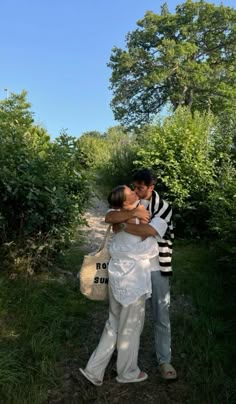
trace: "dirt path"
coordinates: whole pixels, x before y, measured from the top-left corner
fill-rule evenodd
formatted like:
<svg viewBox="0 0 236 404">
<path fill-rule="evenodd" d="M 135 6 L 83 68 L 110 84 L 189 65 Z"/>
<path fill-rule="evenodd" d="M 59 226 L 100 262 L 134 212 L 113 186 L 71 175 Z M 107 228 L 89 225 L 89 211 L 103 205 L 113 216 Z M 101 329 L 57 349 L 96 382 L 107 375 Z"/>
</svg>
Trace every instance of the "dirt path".
<svg viewBox="0 0 236 404">
<path fill-rule="evenodd" d="M 139 362 L 140 368 L 148 373 L 148 380 L 142 383 L 119 385 L 115 380 L 116 373 L 115 366 L 115 354 L 113 357 L 106 371 L 103 385 L 100 387 L 96 387 L 90 384 L 79 372 L 79 367 L 84 367 L 90 355 L 96 346 L 98 342 L 107 317 L 108 308 L 106 303 L 100 303 L 92 304 L 91 315 L 89 319 L 84 319 L 81 323 L 81 328 L 80 343 L 75 358 L 71 358 L 63 363 L 64 378 L 62 382 L 60 394 L 57 399 L 48 401 L 51 404 L 91 404 L 115 403 L 118 404 L 137 404 L 141 403 L 158 404 L 184 404 L 189 402 L 187 398 L 190 394 L 181 377 L 181 373 L 178 368 L 179 378 L 176 382 L 168 383 L 162 380 L 158 371 L 157 364 L 155 356 L 152 323 L 150 312 L 149 302 L 147 302 L 146 309 L 146 316 L 145 325 L 141 340 L 139 355 Z M 79 228 L 84 240 L 84 248 L 88 251 L 94 251 L 100 244 L 106 229 L 106 225 L 104 221 L 104 216 L 107 209 L 107 205 L 95 197 L 91 206 L 85 216 L 89 226 L 84 226 Z"/>
<path fill-rule="evenodd" d="M 99 200 L 95 195 L 91 202 L 91 206 L 87 211 L 84 216 L 89 226 L 80 226 L 80 234 L 82 235 L 84 242 L 84 249 L 89 252 L 91 252 L 97 249 L 101 243 L 103 239 L 107 226 L 104 220 L 105 215 L 108 208 L 108 206 L 103 200 Z"/>
</svg>

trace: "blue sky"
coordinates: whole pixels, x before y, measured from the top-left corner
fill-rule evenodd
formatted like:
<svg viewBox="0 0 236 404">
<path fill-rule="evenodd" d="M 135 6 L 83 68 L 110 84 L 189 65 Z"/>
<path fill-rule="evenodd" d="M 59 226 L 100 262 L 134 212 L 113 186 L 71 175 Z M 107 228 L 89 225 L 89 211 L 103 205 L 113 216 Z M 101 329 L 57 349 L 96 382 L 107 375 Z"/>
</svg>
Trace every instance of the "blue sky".
<svg viewBox="0 0 236 404">
<path fill-rule="evenodd" d="M 159 13 L 161 4 L 165 1 L 155 0 L 5 0 L 0 0 L 0 27 L 1 49 L 0 82 L 0 99 L 5 98 L 7 93 L 4 88 L 10 92 L 19 93 L 24 89 L 28 91 L 28 100 L 32 105 L 35 121 L 47 129 L 52 138 L 57 137 L 62 129 L 67 129 L 69 134 L 77 137 L 86 131 L 95 130 L 102 132 L 119 123 L 114 120 L 110 105 L 112 93 L 108 88 L 111 71 L 107 66 L 113 46 L 124 47 L 126 34 L 136 28 L 136 22 L 143 17 L 147 9 Z M 170 12 L 174 12 L 176 5 L 181 4 L 181 0 L 167 0 Z M 235 0 L 222 0 L 224 5 L 235 7 Z M 220 4 L 222 1 L 214 0 L 213 4 Z"/>
</svg>

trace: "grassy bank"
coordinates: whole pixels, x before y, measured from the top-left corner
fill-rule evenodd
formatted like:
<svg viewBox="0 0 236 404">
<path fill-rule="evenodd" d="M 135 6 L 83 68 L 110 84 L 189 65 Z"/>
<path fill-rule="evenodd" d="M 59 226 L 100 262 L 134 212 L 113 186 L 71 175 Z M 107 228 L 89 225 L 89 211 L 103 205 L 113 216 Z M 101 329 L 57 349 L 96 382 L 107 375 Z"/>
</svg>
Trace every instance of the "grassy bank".
<svg viewBox="0 0 236 404">
<path fill-rule="evenodd" d="M 175 355 L 178 368 L 181 369 L 181 374 L 191 388 L 191 403 L 201 404 L 206 403 L 230 403 L 236 402 L 235 366 L 236 350 L 234 341 L 236 336 L 235 327 L 236 306 L 235 301 L 235 281 L 232 277 L 232 268 L 227 267 L 224 260 L 219 259 L 219 252 L 209 244 L 178 242 L 176 248 L 174 259 L 175 274 L 172 284 L 172 297 L 180 296 L 183 307 L 173 315 L 172 325 L 173 337 L 176 349 Z"/>
<path fill-rule="evenodd" d="M 74 278 L 57 274 L 41 274 L 28 279 L 17 276 L 11 280 L 5 273 L 0 276 L 0 318 L 1 328 L 0 335 L 1 339 L 0 348 L 0 403 L 29 404 L 36 404 L 41 403 L 47 398 L 49 390 L 54 388 L 60 383 L 61 373 L 59 364 L 68 354 L 71 348 L 71 341 L 80 335 L 81 329 L 81 322 L 86 321 L 87 312 L 93 307 L 92 303 L 85 301 L 80 294 L 78 282 Z M 78 271 L 81 254 L 77 249 L 68 255 L 65 266 L 71 264 L 70 270 Z"/>
<path fill-rule="evenodd" d="M 89 346 L 89 338 L 93 328 L 88 316 L 91 311 L 96 312 L 97 304 L 84 299 L 80 294 L 78 284 L 72 277 L 42 275 L 28 279 L 17 278 L 12 279 L 2 274 L 0 280 L 0 311 L 1 333 L 0 356 L 0 402 L 6 404 L 41 404 L 47 399 L 49 390 L 59 392 L 63 375 L 61 363 L 68 358 L 81 358 L 80 341 Z M 234 289 L 230 287 L 214 251 L 202 245 L 181 243 L 177 243 L 174 260 L 175 274 L 172 280 L 172 310 L 173 360 L 179 374 L 179 381 L 188 385 L 188 399 L 184 391 L 184 401 L 178 393 L 178 402 L 196 404 L 233 403 L 236 397 L 234 388 L 235 370 L 233 366 L 235 357 L 234 333 L 232 320 L 235 316 Z M 75 248 L 69 252 L 64 262 L 64 268 L 77 272 L 82 254 Z M 179 385 L 173 384 L 170 388 L 172 396 Z M 84 355 L 83 362 L 88 358 L 92 343 Z M 123 395 L 121 399 L 126 402 L 132 398 Z M 103 388 L 109 391 L 109 383 Z M 93 339 L 98 339 L 97 332 Z"/>
</svg>

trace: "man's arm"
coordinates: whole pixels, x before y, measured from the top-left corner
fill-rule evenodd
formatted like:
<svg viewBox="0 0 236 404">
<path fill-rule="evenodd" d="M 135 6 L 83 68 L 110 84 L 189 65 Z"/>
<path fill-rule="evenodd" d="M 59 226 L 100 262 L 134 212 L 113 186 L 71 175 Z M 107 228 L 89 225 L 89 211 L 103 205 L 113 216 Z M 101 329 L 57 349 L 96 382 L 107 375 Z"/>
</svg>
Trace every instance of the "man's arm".
<svg viewBox="0 0 236 404">
<path fill-rule="evenodd" d="M 136 217 L 145 221 L 148 222 L 149 220 L 150 215 L 148 211 L 141 205 L 139 205 L 139 206 L 132 210 L 110 211 L 106 214 L 105 218 L 105 222 L 108 223 L 112 223 L 112 224 L 125 222 L 130 219 L 134 217 Z"/>
</svg>

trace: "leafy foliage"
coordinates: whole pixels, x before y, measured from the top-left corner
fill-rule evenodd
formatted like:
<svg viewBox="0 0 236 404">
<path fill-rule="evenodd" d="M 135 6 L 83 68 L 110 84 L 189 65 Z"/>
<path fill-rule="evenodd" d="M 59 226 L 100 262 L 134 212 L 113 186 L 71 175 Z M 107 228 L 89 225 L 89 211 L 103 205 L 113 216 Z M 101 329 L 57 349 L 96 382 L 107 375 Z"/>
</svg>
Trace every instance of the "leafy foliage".
<svg viewBox="0 0 236 404">
<path fill-rule="evenodd" d="M 133 170 L 142 167 L 150 167 L 156 174 L 158 179 L 157 188 L 158 192 L 172 204 L 174 209 L 174 219 L 176 226 L 176 235 L 183 237 L 200 237 L 204 236 L 219 237 L 230 240 L 235 238 L 235 214 L 233 201 L 235 197 L 235 179 L 234 156 L 235 150 L 233 129 L 235 125 L 234 114 L 227 122 L 221 117 L 217 118 L 211 113 L 201 113 L 197 111 L 193 114 L 185 107 L 179 107 L 172 115 L 154 125 L 147 125 L 135 133 L 129 134 L 119 127 L 111 128 L 107 133 L 104 139 L 108 151 L 107 160 L 97 171 L 97 182 L 106 195 L 110 189 L 118 184 L 131 184 Z"/>
<path fill-rule="evenodd" d="M 0 168 L 1 172 L 0 187 L 2 197 L 0 203 L 0 239 L 2 247 L 9 261 L 10 256 L 15 264 L 23 257 L 24 266 L 27 264 L 29 270 L 43 263 L 46 265 L 51 255 L 67 243 L 74 225 L 78 224 L 88 196 L 86 177 L 81 167 L 76 139 L 71 137 L 64 133 L 52 143 L 48 134 L 44 129 L 34 125 L 32 115 L 29 109 L 29 105 L 26 101 L 26 92 L 19 95 L 12 95 L 6 100 L 0 102 Z"/>
<path fill-rule="evenodd" d="M 235 248 L 232 244 L 236 237 L 236 177 L 235 154 L 235 146 L 234 139 L 235 133 L 231 132 L 229 127 L 235 127 L 235 121 L 230 120 L 226 123 L 221 121 L 220 119 L 217 126 L 214 138 L 214 155 L 215 175 L 217 179 L 214 186 L 209 194 L 209 202 L 211 209 L 211 216 L 209 220 L 209 224 L 212 231 L 214 233 L 220 238 L 227 241 L 231 254 L 236 252 Z"/>
<path fill-rule="evenodd" d="M 112 102 L 112 107 L 117 120 L 127 125 L 140 125 L 150 122 L 163 107 L 170 103 L 174 109 L 181 105 L 187 106 L 192 110 L 205 111 L 210 108 L 215 114 L 222 110 L 231 110 L 236 96 L 236 10 L 222 5 L 218 6 L 206 2 L 202 0 L 195 2 L 189 0 L 176 7 L 176 14 L 169 13 L 167 6 L 163 7 L 160 16 L 150 11 L 137 24 L 139 28 L 127 34 L 126 50 L 115 47 L 112 51 L 109 65 L 112 71 L 111 84 L 114 96 Z"/>
<path fill-rule="evenodd" d="M 86 132 L 78 139 L 77 144 L 80 154 L 80 159 L 81 163 L 86 169 L 90 169 L 91 171 L 95 170 L 105 164 L 109 158 L 109 154 L 108 145 L 105 135 L 103 135 L 99 132 L 94 131 L 90 132 Z"/>
<path fill-rule="evenodd" d="M 142 133 L 138 138 L 139 146 L 135 163 L 139 167 L 149 167 L 156 173 L 158 180 L 157 188 L 161 195 L 173 204 L 175 213 L 175 219 L 179 233 L 193 236 L 206 229 L 206 221 L 209 216 L 209 210 L 206 197 L 210 189 L 214 184 L 214 165 L 211 156 L 211 152 L 212 148 L 211 139 L 214 127 L 214 117 L 210 114 L 201 114 L 197 111 L 193 116 L 187 108 L 179 107 L 172 116 L 165 119 L 163 124 L 147 126 L 143 128 Z"/>
<path fill-rule="evenodd" d="M 210 139 L 213 126 L 213 116 L 210 114 L 202 115 L 197 112 L 193 116 L 189 111 L 184 108 L 179 108 L 172 117 L 166 118 L 162 126 L 158 125 L 147 126 L 143 130 L 139 138 L 139 149 L 137 152 L 138 159 L 136 163 L 139 166 L 146 166 L 152 168 L 156 173 L 159 181 L 158 185 L 163 191 L 168 193 L 168 197 L 172 200 L 175 206 L 181 207 L 191 203 L 191 198 L 193 194 L 202 193 L 209 185 L 212 181 L 213 169 L 213 164 L 209 157 L 209 152 L 211 149 Z"/>
<path fill-rule="evenodd" d="M 86 132 L 78 139 L 77 143 L 78 149 L 79 147 L 80 160 L 87 173 L 92 183 L 98 191 L 100 191 L 103 196 L 106 196 L 110 190 L 118 184 L 130 183 L 133 167 L 133 163 L 135 156 L 135 136 L 129 133 L 121 126 L 116 126 L 108 129 L 106 133 L 102 134 L 98 132 Z M 99 183 L 99 190 L 97 188 Z"/>
<path fill-rule="evenodd" d="M 109 150 L 109 160 L 103 170 L 100 170 L 101 175 L 106 178 L 106 183 L 111 187 L 117 186 L 119 184 L 128 184 L 130 181 L 132 176 L 133 164 L 135 157 L 136 150 L 135 137 L 134 135 L 130 134 L 121 126 L 116 126 L 108 130 L 106 136 L 107 141 Z"/>
<path fill-rule="evenodd" d="M 149 167 L 156 173 L 158 180 L 157 191 L 173 205 L 177 236 L 186 237 L 197 237 L 208 236 L 233 240 L 235 236 L 235 214 L 233 201 L 235 197 L 235 131 L 236 119 L 232 111 L 224 116 L 223 112 L 217 117 L 210 112 L 204 113 L 196 111 L 192 114 L 187 107 L 179 107 L 173 114 L 155 124 L 144 126 L 138 130 L 129 133 L 121 126 L 111 128 L 103 135 L 88 134 L 78 142 L 85 158 L 83 163 L 89 173 L 92 169 L 94 184 L 106 196 L 111 189 L 118 184 L 130 184 L 134 170 L 141 167 Z M 86 144 L 87 150 L 84 154 Z"/>
</svg>

